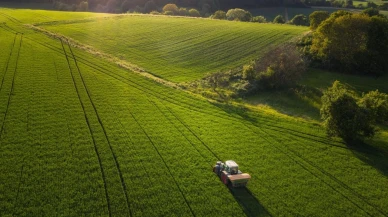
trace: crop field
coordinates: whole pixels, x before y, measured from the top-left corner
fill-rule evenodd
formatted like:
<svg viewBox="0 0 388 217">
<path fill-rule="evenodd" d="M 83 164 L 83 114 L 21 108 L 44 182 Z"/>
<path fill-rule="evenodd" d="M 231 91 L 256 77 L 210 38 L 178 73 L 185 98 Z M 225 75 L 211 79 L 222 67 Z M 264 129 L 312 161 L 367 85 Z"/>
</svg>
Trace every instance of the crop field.
<svg viewBox="0 0 388 217">
<path fill-rule="evenodd" d="M 308 30 L 306 27 L 268 25 L 264 24 L 217 21 L 206 19 L 175 18 L 160 16 L 150 16 L 128 15 L 105 19 L 88 19 L 84 22 L 77 21 L 73 23 L 68 21 L 43 24 L 39 26 L 50 31 L 59 33 L 74 39 L 79 42 L 93 47 L 104 52 L 118 57 L 136 65 L 155 75 L 171 81 L 178 82 L 190 81 L 202 78 L 205 74 L 215 72 L 219 70 L 234 68 L 259 57 L 265 52 L 269 45 L 275 46 L 292 38 Z"/>
<path fill-rule="evenodd" d="M 347 147 L 341 140 L 328 139 L 319 124 L 298 119 L 211 102 L 186 92 L 166 86 L 70 45 L 66 40 L 53 39 L 22 24 L 36 22 L 37 13 L 48 14 L 43 11 L 14 10 L 0 9 L 0 123 L 0 216 L 350 216 L 388 216 L 388 157 L 385 140 L 382 146 L 375 145 L 377 141 L 370 141 L 368 150 Z M 211 167 L 216 161 L 232 159 L 239 163 L 241 171 L 250 173 L 252 177 L 246 189 L 227 189 L 211 171 Z M 105 22 L 131 22 L 125 18 L 120 17 L 98 21 L 103 26 Z M 64 32 L 68 31 L 66 24 L 47 26 L 52 29 L 62 27 Z M 192 22 L 192 19 L 167 18 L 177 22 Z M 55 12 L 52 22 L 61 17 L 61 12 Z M 154 18 L 135 17 L 139 20 Z M 245 24 L 228 22 L 236 26 Z M 201 22 L 218 23 L 210 20 Z M 181 75 L 186 79 L 193 76 Z M 94 34 L 96 42 L 100 38 Z M 125 51 L 118 48 L 118 53 Z M 85 37 L 81 31 L 80 37 Z"/>
</svg>

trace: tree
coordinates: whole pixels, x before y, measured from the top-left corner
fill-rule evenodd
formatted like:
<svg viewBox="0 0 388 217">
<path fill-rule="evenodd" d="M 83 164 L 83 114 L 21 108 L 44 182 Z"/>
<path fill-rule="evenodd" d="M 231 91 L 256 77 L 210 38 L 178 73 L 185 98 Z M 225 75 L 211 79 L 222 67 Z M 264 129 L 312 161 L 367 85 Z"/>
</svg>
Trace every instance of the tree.
<svg viewBox="0 0 388 217">
<path fill-rule="evenodd" d="M 308 24 L 308 20 L 306 16 L 302 14 L 298 14 L 300 15 L 297 15 L 294 17 L 293 18 L 290 22 L 290 24 L 296 25 L 299 26 L 307 26 Z"/>
<path fill-rule="evenodd" d="M 189 16 L 194 17 L 200 17 L 201 16 L 199 11 L 195 9 L 190 9 L 189 12 Z"/>
<path fill-rule="evenodd" d="M 158 7 L 157 7 L 156 3 L 152 0 L 149 1 L 148 0 L 144 6 L 144 12 L 146 13 L 150 13 L 152 11 L 156 11 Z"/>
<path fill-rule="evenodd" d="M 252 18 L 252 22 L 265 23 L 267 23 L 267 21 L 265 17 L 263 16 L 256 16 Z"/>
<path fill-rule="evenodd" d="M 368 110 L 358 106 L 355 98 L 346 87 L 338 81 L 335 81 L 332 86 L 326 91 L 322 97 L 321 117 L 323 120 L 324 125 L 329 136 L 337 136 L 342 138 L 348 142 L 361 139 L 365 137 L 371 137 L 375 134 L 376 130 L 372 124 Z"/>
<path fill-rule="evenodd" d="M 211 18 L 213 19 L 217 19 L 224 20 L 226 19 L 226 12 L 222 11 L 223 10 L 219 10 L 215 12 Z"/>
<path fill-rule="evenodd" d="M 283 23 L 285 23 L 285 20 L 283 16 L 281 15 L 279 15 L 274 18 L 273 23 L 285 24 Z"/>
<path fill-rule="evenodd" d="M 330 16 L 329 12 L 325 11 L 315 11 L 309 15 L 310 25 L 310 29 L 312 30 L 316 30 L 319 25 Z"/>
<path fill-rule="evenodd" d="M 163 11 L 165 12 L 170 11 L 174 14 L 178 14 L 178 9 L 177 5 L 173 4 L 167 4 L 163 7 Z"/>
<path fill-rule="evenodd" d="M 326 62 L 329 67 L 338 68 L 343 71 L 349 72 L 353 70 L 356 70 L 360 63 L 356 61 L 357 56 L 361 56 L 366 53 L 367 49 L 368 33 L 367 35 L 370 23 L 370 19 L 367 15 L 346 13 L 342 16 L 338 14 L 333 13 L 330 18 L 325 20 L 317 29 L 313 35 L 313 39 L 311 48 L 311 52 L 319 58 Z M 331 63 L 335 63 L 332 66 Z"/>
<path fill-rule="evenodd" d="M 363 96 L 359 101 L 358 103 L 360 107 L 365 108 L 370 114 L 370 116 L 373 121 L 374 122 L 383 124 L 384 123 L 388 122 L 388 95 L 384 93 L 382 93 L 377 90 L 376 91 L 372 91 L 367 93 L 368 94 L 363 94 Z"/>
<path fill-rule="evenodd" d="M 227 19 L 230 20 L 235 20 L 248 22 L 249 21 L 252 19 L 252 16 L 250 12 L 244 10 L 239 8 L 234 8 L 236 9 L 230 9 L 226 14 Z"/>
<path fill-rule="evenodd" d="M 378 9 L 374 8 L 368 8 L 364 10 L 363 9 L 362 14 L 364 14 L 370 16 L 370 17 L 379 15 L 380 13 Z"/>
<path fill-rule="evenodd" d="M 126 1 L 122 2 L 121 6 L 121 10 L 122 12 L 126 12 L 129 11 L 130 7 L 131 9 L 131 2 L 128 0 L 124 0 Z"/>
</svg>

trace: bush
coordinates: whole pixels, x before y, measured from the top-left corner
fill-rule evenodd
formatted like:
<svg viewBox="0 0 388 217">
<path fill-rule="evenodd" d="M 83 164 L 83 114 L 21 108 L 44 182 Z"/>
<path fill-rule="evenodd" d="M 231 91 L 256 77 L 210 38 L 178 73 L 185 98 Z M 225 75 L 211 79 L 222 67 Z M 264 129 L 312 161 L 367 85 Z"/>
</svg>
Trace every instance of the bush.
<svg viewBox="0 0 388 217">
<path fill-rule="evenodd" d="M 365 137 L 371 137 L 375 134 L 376 130 L 373 126 L 368 110 L 357 105 L 356 99 L 345 86 L 338 81 L 335 81 L 332 87 L 327 89 L 322 97 L 321 117 L 324 121 L 324 125 L 329 136 L 337 136 L 342 138 L 346 141 L 349 142 L 361 139 Z"/>
<path fill-rule="evenodd" d="M 248 22 L 251 21 L 252 17 L 251 13 L 242 9 L 237 8 L 235 9 L 230 9 L 226 14 L 227 19 L 230 20 L 235 20 Z"/>
<path fill-rule="evenodd" d="M 160 15 L 161 13 L 157 11 L 151 11 L 150 14 L 155 15 Z"/>
<path fill-rule="evenodd" d="M 329 12 L 325 11 L 315 11 L 309 15 L 310 24 L 310 28 L 311 30 L 315 30 L 320 24 L 330 16 Z"/>
<path fill-rule="evenodd" d="M 175 14 L 171 11 L 165 11 L 163 14 L 165 15 L 172 16 Z"/>
<path fill-rule="evenodd" d="M 179 8 L 179 15 L 182 16 L 188 16 L 189 15 L 189 11 L 185 8 Z"/>
<path fill-rule="evenodd" d="M 279 15 L 274 18 L 273 23 L 285 24 L 283 23 L 285 23 L 285 20 L 283 16 L 281 15 Z"/>
<path fill-rule="evenodd" d="M 200 17 L 201 16 L 198 10 L 194 9 L 190 9 L 189 12 L 189 16 L 194 17 Z"/>
<path fill-rule="evenodd" d="M 377 90 L 376 90 L 363 95 L 363 96 L 359 101 L 358 103 L 360 107 L 364 108 L 369 111 L 371 119 L 376 123 L 378 123 L 382 124 L 388 122 L 388 95 L 384 93 L 381 93 Z"/>
<path fill-rule="evenodd" d="M 300 26 L 308 26 L 308 20 L 306 16 L 302 14 L 298 14 L 300 15 L 297 15 L 294 17 L 293 18 L 290 22 L 290 24 Z"/>
<path fill-rule="evenodd" d="M 252 18 L 252 22 L 265 23 L 267 22 L 266 18 L 263 16 L 256 16 Z"/>
<path fill-rule="evenodd" d="M 213 19 L 217 19 L 224 20 L 226 19 L 226 12 L 222 11 L 223 10 L 219 10 L 215 12 L 211 18 Z"/>
<path fill-rule="evenodd" d="M 256 65 L 255 70 L 257 73 L 256 78 L 258 85 L 258 89 L 281 89 L 295 86 L 297 82 L 301 77 L 301 76 L 306 69 L 307 65 L 306 61 L 302 58 L 297 48 L 294 44 L 285 44 L 269 51 L 259 60 L 254 64 Z"/>
<path fill-rule="evenodd" d="M 173 4 L 166 4 L 163 8 L 164 13 L 165 11 L 165 15 L 167 11 L 168 13 L 168 11 L 173 13 L 173 15 L 176 14 L 178 14 L 178 9 L 177 5 Z M 168 15 L 170 15 L 169 13 Z"/>
</svg>

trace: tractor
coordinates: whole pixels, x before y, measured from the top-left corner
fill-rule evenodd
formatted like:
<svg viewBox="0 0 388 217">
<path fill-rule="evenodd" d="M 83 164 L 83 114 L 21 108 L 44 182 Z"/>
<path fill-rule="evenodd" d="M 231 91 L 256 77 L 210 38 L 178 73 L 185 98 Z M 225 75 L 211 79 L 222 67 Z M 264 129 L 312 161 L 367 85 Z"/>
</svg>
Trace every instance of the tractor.
<svg viewBox="0 0 388 217">
<path fill-rule="evenodd" d="M 224 163 L 218 160 L 216 164 L 213 168 L 213 172 L 217 174 L 220 178 L 223 183 L 229 187 L 245 187 L 251 177 L 250 175 L 246 173 L 242 173 L 238 168 L 238 164 L 234 161 L 233 160 L 229 160 Z"/>
</svg>

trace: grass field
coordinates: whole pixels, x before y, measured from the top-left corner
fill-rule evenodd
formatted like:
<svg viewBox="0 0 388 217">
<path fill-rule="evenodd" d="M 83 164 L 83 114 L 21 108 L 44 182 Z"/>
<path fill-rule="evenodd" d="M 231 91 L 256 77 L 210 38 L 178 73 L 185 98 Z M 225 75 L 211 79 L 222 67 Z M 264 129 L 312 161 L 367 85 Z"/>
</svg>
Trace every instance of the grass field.
<svg viewBox="0 0 388 217">
<path fill-rule="evenodd" d="M 90 45 L 106 53 L 113 55 L 142 67 L 147 71 L 168 80 L 179 82 L 190 81 L 204 77 L 205 74 L 239 66 L 261 56 L 269 45 L 275 46 L 292 38 L 308 30 L 304 27 L 298 27 L 285 25 L 281 26 L 252 23 L 246 23 L 223 21 L 217 21 L 206 19 L 173 18 L 161 16 L 134 16 L 130 15 L 106 19 L 87 20 L 87 22 L 65 23 L 58 22 L 40 26 L 50 31 L 57 32 L 74 39 L 84 44 Z"/>
<path fill-rule="evenodd" d="M 44 11 L 11 10 L 0 9 L 0 46 L 3 50 L 0 60 L 0 216 L 9 216 L 236 216 L 388 216 L 388 163 L 387 140 L 381 139 L 369 141 L 365 148 L 349 148 L 342 141 L 328 139 L 319 124 L 265 112 L 261 110 L 255 111 L 211 102 L 188 93 L 158 83 L 69 45 L 64 41 L 50 38 L 23 25 L 28 22 L 28 15 L 35 24 L 38 14 L 47 15 Z M 252 178 L 246 189 L 228 190 L 211 171 L 211 166 L 219 160 L 233 159 L 238 162 L 242 171 L 250 173 Z M 208 22 L 209 26 L 218 25 L 219 21 L 198 21 L 189 19 L 169 18 L 173 22 Z M 101 20 L 101 27 L 106 22 L 121 22 L 121 18 Z M 87 22 L 78 26 L 79 30 L 91 28 Z M 245 24 L 227 22 L 236 27 L 245 28 Z M 140 21 L 155 18 L 135 17 Z M 62 20 L 60 12 L 52 16 Z M 126 36 L 117 37 L 115 32 L 109 33 L 121 40 Z M 62 31 L 68 31 L 67 25 L 62 25 Z M 96 15 L 84 13 L 83 18 Z M 85 37 L 81 31 L 80 38 Z"/>
</svg>

